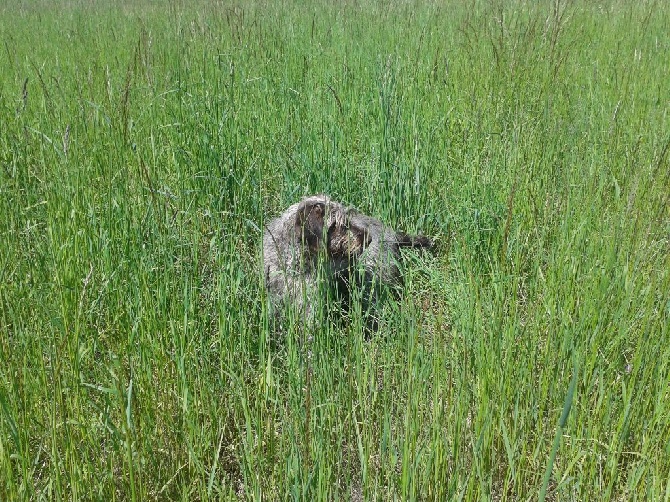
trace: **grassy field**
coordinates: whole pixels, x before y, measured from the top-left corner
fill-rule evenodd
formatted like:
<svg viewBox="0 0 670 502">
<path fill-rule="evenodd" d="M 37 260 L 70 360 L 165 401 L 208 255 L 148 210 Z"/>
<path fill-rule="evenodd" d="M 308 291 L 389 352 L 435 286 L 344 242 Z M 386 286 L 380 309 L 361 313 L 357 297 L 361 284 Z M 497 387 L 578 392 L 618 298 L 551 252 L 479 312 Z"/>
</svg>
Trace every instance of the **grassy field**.
<svg viewBox="0 0 670 502">
<path fill-rule="evenodd" d="M 25 0 L 0 6 L 0 500 L 577 500 L 670 500 L 670 4 L 660 1 L 587 0 L 354 1 L 185 1 Z M 281 338 L 269 329 L 259 256 L 263 222 L 306 194 L 325 192 L 404 230 L 434 236 L 439 246 L 434 256 L 408 255 L 403 298 L 384 305 L 381 330 L 367 340 L 359 312 L 306 334 L 297 321 Z"/>
</svg>

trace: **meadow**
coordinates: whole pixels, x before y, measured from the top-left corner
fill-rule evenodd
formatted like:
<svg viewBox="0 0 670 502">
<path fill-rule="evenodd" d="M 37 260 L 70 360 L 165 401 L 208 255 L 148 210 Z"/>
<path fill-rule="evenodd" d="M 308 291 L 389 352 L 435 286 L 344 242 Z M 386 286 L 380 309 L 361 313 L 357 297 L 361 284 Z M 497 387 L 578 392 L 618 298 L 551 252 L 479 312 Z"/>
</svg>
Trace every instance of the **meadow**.
<svg viewBox="0 0 670 502">
<path fill-rule="evenodd" d="M 24 0 L 0 6 L 0 500 L 670 500 L 670 4 L 661 1 L 587 0 L 305 1 Z M 406 254 L 403 296 L 384 305 L 379 331 L 367 337 L 360 310 L 337 322 L 327 317 L 309 334 L 297 319 L 279 336 L 268 321 L 260 257 L 263 223 L 306 194 L 326 193 L 404 230 L 432 236 L 438 245 L 434 254 Z"/>
</svg>

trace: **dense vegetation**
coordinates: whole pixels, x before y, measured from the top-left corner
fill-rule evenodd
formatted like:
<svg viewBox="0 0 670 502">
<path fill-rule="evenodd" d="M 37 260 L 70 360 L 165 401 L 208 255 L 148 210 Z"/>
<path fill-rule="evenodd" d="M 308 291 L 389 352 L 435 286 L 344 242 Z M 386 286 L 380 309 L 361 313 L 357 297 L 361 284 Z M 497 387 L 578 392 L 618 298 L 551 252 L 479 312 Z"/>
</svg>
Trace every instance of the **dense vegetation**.
<svg viewBox="0 0 670 502">
<path fill-rule="evenodd" d="M 558 500 L 669 500 L 670 470 L 670 8 L 666 2 L 485 0 L 434 2 L 342 1 L 139 2 L 24 0 L 0 8 L 0 499 L 81 499 L 504 500 L 547 498 Z M 408 254 L 403 298 L 384 305 L 380 331 L 367 340 L 360 312 L 306 334 L 298 321 L 279 338 L 268 326 L 259 260 L 262 223 L 305 194 L 324 192 L 403 229 L 436 237 L 436 255 Z"/>
</svg>

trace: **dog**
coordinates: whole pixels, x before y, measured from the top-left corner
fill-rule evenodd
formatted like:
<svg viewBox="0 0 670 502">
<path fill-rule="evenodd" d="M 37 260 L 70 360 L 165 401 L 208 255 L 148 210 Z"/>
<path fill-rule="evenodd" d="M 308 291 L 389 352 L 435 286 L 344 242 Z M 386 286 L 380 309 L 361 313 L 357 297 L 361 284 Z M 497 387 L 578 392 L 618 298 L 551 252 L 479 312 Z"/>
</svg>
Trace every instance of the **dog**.
<svg viewBox="0 0 670 502">
<path fill-rule="evenodd" d="M 309 324 L 313 322 L 319 306 L 324 304 L 323 293 L 335 290 L 336 297 L 351 301 L 352 288 L 359 288 L 363 312 L 370 316 L 372 329 L 377 329 L 374 313 L 385 288 L 397 289 L 402 283 L 399 265 L 401 248 L 433 248 L 433 242 L 425 236 L 413 236 L 394 230 L 377 219 L 363 214 L 322 194 L 307 197 L 290 207 L 266 225 L 263 238 L 263 262 L 266 286 L 271 310 L 280 317 L 289 305 Z"/>
</svg>

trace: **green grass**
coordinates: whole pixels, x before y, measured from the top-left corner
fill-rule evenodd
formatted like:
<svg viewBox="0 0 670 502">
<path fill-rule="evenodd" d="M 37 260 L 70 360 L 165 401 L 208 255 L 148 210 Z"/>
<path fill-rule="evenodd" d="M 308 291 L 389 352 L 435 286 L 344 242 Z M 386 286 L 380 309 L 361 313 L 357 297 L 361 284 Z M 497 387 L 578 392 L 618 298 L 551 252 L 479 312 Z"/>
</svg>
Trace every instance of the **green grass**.
<svg viewBox="0 0 670 502">
<path fill-rule="evenodd" d="M 536 500 L 670 500 L 670 475 L 670 8 L 666 2 L 474 0 L 470 2 L 345 1 L 137 2 L 27 0 L 0 8 L 0 500 L 237 500 Z M 322 322 L 315 333 L 304 333 L 297 321 L 280 340 L 268 328 L 259 259 L 262 223 L 305 194 L 326 192 L 400 228 L 436 237 L 436 256 L 409 256 L 402 300 L 385 305 L 381 331 L 366 341 L 362 317 L 354 312 L 347 323 Z"/>
</svg>

